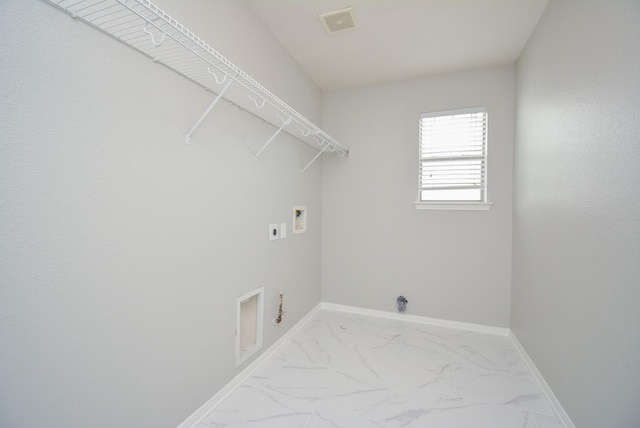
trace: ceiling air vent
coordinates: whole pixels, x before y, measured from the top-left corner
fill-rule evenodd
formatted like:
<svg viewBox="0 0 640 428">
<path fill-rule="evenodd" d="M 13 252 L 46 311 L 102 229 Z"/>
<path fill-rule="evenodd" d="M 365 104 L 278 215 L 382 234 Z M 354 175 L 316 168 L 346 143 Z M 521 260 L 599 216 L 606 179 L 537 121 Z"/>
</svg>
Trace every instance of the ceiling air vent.
<svg viewBox="0 0 640 428">
<path fill-rule="evenodd" d="M 335 11 L 329 12 L 319 15 L 319 18 L 327 32 L 332 33 L 349 30 L 354 28 L 353 7 L 347 8 Z"/>
</svg>

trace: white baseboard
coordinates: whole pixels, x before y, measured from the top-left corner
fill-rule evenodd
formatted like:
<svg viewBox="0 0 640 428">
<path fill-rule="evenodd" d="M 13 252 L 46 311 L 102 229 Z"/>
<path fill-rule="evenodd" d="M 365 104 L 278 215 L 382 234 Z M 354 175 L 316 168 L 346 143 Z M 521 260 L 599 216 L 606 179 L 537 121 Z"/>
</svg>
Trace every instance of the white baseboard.
<svg viewBox="0 0 640 428">
<path fill-rule="evenodd" d="M 564 427 L 565 428 L 576 428 L 557 398 L 528 354 L 513 332 L 511 330 L 510 335 L 511 341 L 525 362 L 531 372 L 536 379 Z"/>
<path fill-rule="evenodd" d="M 222 401 L 226 398 L 241 384 L 247 379 L 257 370 L 287 342 L 290 338 L 294 336 L 303 325 L 320 311 L 321 305 L 320 303 L 302 318 L 271 346 L 267 349 L 249 365 L 244 369 L 219 391 L 176 428 L 193 428 L 198 424 Z"/>
<path fill-rule="evenodd" d="M 322 302 L 320 305 L 321 309 L 357 314 L 376 317 L 417 323 L 458 329 L 496 335 L 509 336 L 510 330 L 506 328 L 463 322 L 445 320 L 401 313 L 389 312 L 342 305 L 332 303 Z"/>
</svg>

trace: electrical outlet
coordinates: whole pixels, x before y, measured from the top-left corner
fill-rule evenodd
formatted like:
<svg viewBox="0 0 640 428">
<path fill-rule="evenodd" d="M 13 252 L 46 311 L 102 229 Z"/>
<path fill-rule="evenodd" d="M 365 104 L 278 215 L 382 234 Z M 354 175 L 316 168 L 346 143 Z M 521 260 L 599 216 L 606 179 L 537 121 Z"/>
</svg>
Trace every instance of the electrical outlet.
<svg viewBox="0 0 640 428">
<path fill-rule="evenodd" d="M 269 227 L 269 240 L 271 241 L 279 239 L 280 235 L 279 231 L 279 227 L 278 224 L 270 224 Z"/>
</svg>

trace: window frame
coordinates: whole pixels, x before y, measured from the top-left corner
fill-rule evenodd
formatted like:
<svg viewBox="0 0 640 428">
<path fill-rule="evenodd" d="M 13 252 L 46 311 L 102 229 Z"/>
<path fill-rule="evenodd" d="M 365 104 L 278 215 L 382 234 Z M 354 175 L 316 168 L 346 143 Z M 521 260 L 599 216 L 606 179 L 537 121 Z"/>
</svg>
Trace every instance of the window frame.
<svg viewBox="0 0 640 428">
<path fill-rule="evenodd" d="M 418 123 L 418 184 L 417 199 L 414 203 L 416 209 L 421 210 L 489 210 L 493 204 L 488 200 L 488 147 L 489 109 L 486 107 L 474 107 L 467 108 L 420 113 Z M 421 175 L 424 162 L 422 155 L 422 119 L 430 117 L 437 117 L 458 115 L 482 112 L 486 114 L 485 120 L 486 126 L 485 138 L 483 143 L 484 147 L 484 185 L 481 190 L 482 200 L 473 201 L 463 200 L 421 200 L 423 188 L 422 189 Z"/>
</svg>

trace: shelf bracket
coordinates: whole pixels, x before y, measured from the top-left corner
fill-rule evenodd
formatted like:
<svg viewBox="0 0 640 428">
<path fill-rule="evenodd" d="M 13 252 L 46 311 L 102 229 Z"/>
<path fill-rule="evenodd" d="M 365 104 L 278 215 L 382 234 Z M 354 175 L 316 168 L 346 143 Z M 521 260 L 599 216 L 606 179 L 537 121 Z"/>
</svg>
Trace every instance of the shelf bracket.
<svg viewBox="0 0 640 428">
<path fill-rule="evenodd" d="M 266 100 L 264 99 L 259 100 L 255 98 L 253 98 L 251 93 L 249 93 L 248 97 L 253 101 L 256 107 L 256 108 L 260 109 L 264 107 Z"/>
<path fill-rule="evenodd" d="M 260 155 L 266 148 L 275 138 L 284 128 L 287 125 L 291 123 L 292 118 L 288 116 L 287 120 L 278 114 L 283 123 L 282 124 L 278 129 L 271 137 L 256 154 L 255 156 L 255 160 L 257 160 Z"/>
<path fill-rule="evenodd" d="M 155 37 L 151 31 L 147 29 L 148 23 L 148 22 L 144 25 L 143 31 L 150 36 L 152 44 L 157 47 L 159 47 L 163 42 L 166 35 L 166 34 L 167 33 L 163 32 L 162 33 L 159 40 L 157 42 Z"/>
<path fill-rule="evenodd" d="M 189 145 L 191 142 L 191 137 L 194 132 L 199 126 L 204 119 L 210 112 L 211 110 L 217 103 L 219 101 L 230 86 L 234 80 L 230 79 L 227 83 L 218 94 L 214 100 L 202 115 L 186 136 L 186 141 Z"/>
<path fill-rule="evenodd" d="M 227 79 L 229 76 L 225 72 L 222 79 L 219 79 L 216 73 L 212 70 L 210 66 L 209 66 L 207 70 L 208 72 L 209 73 L 213 75 L 215 80 L 217 84 L 222 85 Z"/>
<path fill-rule="evenodd" d="M 310 135 L 311 131 L 310 129 L 305 129 L 299 125 L 297 127 L 300 132 L 304 137 L 308 137 Z"/>
<path fill-rule="evenodd" d="M 330 146 L 331 145 L 327 143 L 316 155 L 302 170 L 302 174 L 303 173 L 320 157 Z"/>
</svg>

